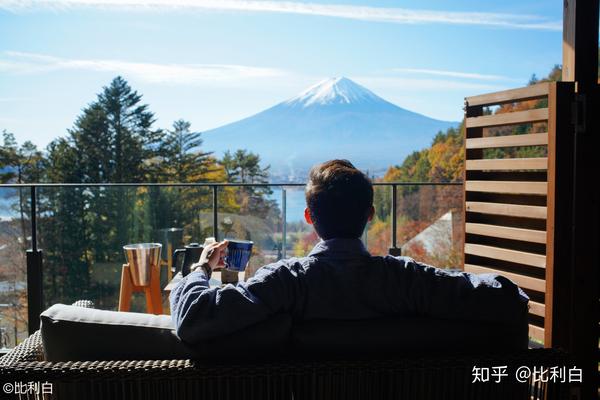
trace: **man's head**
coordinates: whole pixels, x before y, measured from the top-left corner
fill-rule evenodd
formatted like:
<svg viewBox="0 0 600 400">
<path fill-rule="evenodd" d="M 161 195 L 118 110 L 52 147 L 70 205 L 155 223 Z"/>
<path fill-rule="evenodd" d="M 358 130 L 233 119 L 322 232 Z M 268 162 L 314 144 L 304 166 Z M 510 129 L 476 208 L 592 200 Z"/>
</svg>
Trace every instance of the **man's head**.
<svg viewBox="0 0 600 400">
<path fill-rule="evenodd" d="M 305 213 L 305 218 L 309 224 L 313 224 L 318 235 L 325 240 L 335 238 L 357 238 L 361 236 L 366 224 L 372 217 L 374 212 L 373 205 L 373 188 L 370 179 L 363 173 L 357 169 L 348 160 L 332 160 L 316 165 L 311 169 L 305 194 L 307 206 Z"/>
</svg>

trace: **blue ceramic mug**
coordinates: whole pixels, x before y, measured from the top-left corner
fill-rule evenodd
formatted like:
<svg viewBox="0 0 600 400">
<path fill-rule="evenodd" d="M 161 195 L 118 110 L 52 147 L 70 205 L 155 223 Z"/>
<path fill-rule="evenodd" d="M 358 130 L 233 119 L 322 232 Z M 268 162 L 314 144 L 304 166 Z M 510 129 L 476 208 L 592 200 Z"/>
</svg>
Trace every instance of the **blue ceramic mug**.
<svg viewBox="0 0 600 400">
<path fill-rule="evenodd" d="M 244 271 L 249 261 L 252 252 L 253 242 L 244 240 L 232 239 L 225 239 L 228 240 L 227 253 L 224 259 L 225 267 L 228 270 L 236 272 L 240 272 Z"/>
</svg>

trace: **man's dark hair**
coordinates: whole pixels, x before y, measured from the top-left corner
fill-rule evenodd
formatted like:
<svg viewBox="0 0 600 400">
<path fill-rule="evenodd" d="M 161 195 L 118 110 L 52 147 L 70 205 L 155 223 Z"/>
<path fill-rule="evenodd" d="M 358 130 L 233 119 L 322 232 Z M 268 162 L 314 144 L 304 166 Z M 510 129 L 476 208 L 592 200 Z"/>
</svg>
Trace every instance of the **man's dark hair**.
<svg viewBox="0 0 600 400">
<path fill-rule="evenodd" d="M 357 238 L 361 236 L 368 220 L 373 201 L 373 187 L 370 179 L 347 160 L 331 160 L 314 166 L 310 172 L 305 194 L 307 206 L 317 234 L 324 240 L 335 238 Z"/>
</svg>

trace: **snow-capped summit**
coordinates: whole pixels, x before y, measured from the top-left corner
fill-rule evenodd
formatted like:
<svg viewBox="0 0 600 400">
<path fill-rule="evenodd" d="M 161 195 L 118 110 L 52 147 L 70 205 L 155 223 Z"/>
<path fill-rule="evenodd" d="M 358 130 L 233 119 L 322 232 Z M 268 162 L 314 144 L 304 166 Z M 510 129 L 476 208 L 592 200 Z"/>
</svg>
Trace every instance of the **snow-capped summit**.
<svg viewBox="0 0 600 400">
<path fill-rule="evenodd" d="M 325 105 L 363 103 L 386 102 L 366 88 L 345 77 L 337 77 L 324 80 L 312 86 L 290 99 L 284 102 L 285 105 L 293 107 L 300 107 L 304 108 L 317 105 Z"/>
<path fill-rule="evenodd" d="M 376 175 L 384 173 L 390 165 L 400 164 L 410 152 L 427 147 L 438 131 L 457 126 L 456 122 L 436 120 L 402 108 L 381 98 L 369 90 L 344 77 L 328 79 L 308 88 L 290 99 L 249 117 L 205 132 L 203 136 L 205 148 L 210 149 L 219 157 L 227 150 L 246 149 L 260 155 L 263 164 L 270 164 L 273 181 L 303 181 L 309 168 L 316 163 L 335 158 L 347 158 L 360 168 Z"/>
</svg>

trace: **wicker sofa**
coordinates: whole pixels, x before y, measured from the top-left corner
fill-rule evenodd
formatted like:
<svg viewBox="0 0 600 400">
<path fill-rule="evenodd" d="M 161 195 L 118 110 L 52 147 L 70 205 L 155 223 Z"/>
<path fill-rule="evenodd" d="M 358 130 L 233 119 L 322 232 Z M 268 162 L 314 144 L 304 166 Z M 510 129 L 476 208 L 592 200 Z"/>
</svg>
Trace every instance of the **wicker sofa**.
<svg viewBox="0 0 600 400">
<path fill-rule="evenodd" d="M 285 354 L 275 352 L 260 358 L 243 354 L 232 354 L 222 357 L 164 360 L 128 360 L 46 361 L 41 332 L 37 331 L 0 360 L 0 383 L 29 382 L 52 382 L 52 394 L 44 397 L 54 399 L 346 399 L 555 399 L 568 398 L 569 387 L 565 384 L 528 380 L 524 384 L 514 380 L 514 373 L 518 367 L 562 366 L 568 363 L 567 355 L 554 349 L 508 349 L 490 342 L 486 351 L 476 345 L 465 347 L 441 340 L 432 344 L 427 351 L 415 347 L 414 343 L 408 343 L 412 350 L 402 346 L 383 352 L 372 352 L 385 338 L 364 344 L 361 348 L 369 351 L 340 351 L 342 347 L 327 352 L 327 346 L 317 346 L 316 351 L 291 351 Z M 507 375 L 499 384 L 492 375 L 489 382 L 473 383 L 475 367 L 491 368 L 495 366 L 506 366 Z M 341 330 L 334 332 L 327 323 L 309 327 L 307 332 L 324 331 L 351 338 L 344 345 L 352 344 L 351 337 L 363 341 L 360 331 L 342 323 Z M 448 337 L 456 343 L 450 332 L 432 332 L 428 329 L 432 337 Z M 315 347 L 310 335 L 303 342 L 310 347 Z M 20 397 L 14 394 L 14 398 L 41 398 L 32 394 Z M 94 345 L 94 338 L 87 338 L 90 346 Z M 492 329 L 486 333 L 493 336 Z"/>
</svg>

